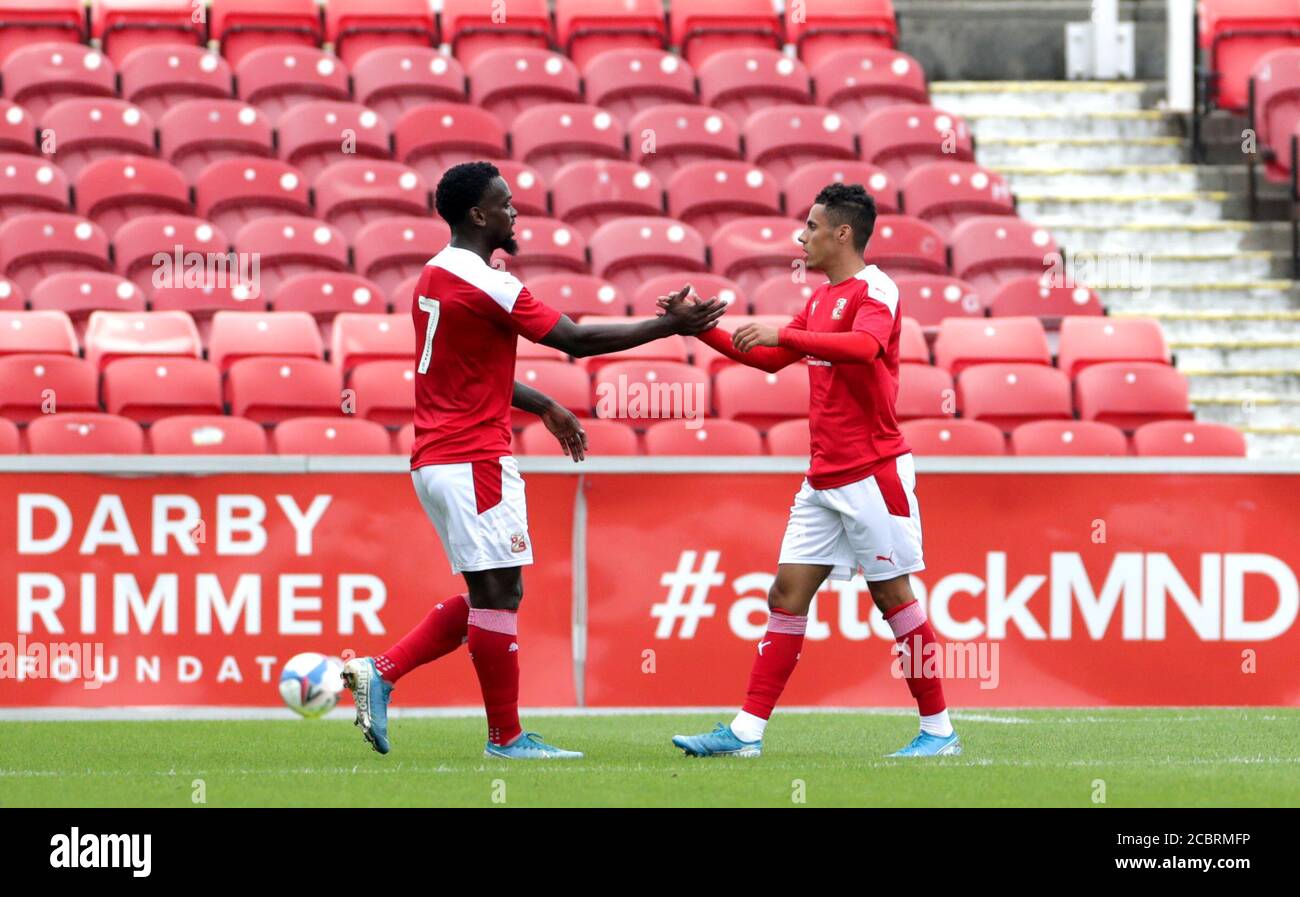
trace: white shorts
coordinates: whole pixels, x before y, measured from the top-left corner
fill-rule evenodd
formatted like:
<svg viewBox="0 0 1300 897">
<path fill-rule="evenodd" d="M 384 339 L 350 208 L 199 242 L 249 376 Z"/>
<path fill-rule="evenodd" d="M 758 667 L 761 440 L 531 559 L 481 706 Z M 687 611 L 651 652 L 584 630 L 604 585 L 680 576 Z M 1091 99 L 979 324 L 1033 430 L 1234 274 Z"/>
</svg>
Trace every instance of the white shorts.
<svg viewBox="0 0 1300 897">
<path fill-rule="evenodd" d="M 505 456 L 498 459 L 448 464 L 422 466 L 411 472 L 416 492 L 427 515 L 437 531 L 450 561 L 453 574 L 533 564 L 532 547 L 528 532 L 524 484 L 513 456 Z"/>
<path fill-rule="evenodd" d="M 849 580 L 860 569 L 867 581 L 881 581 L 924 570 L 919 506 L 914 494 L 915 469 L 911 453 L 899 456 L 874 475 L 834 489 L 816 490 L 805 480 L 795 499 L 780 551 L 779 564 L 832 565 L 831 579 Z"/>
</svg>

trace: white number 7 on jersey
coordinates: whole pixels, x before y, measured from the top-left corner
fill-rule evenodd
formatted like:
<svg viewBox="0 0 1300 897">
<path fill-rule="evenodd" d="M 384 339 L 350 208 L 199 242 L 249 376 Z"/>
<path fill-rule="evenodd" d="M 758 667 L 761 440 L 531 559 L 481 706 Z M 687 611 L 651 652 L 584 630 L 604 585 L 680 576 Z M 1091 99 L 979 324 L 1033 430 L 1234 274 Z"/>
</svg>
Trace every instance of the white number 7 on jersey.
<svg viewBox="0 0 1300 897">
<path fill-rule="evenodd" d="M 431 360 L 434 335 L 438 325 L 440 313 L 440 303 L 437 299 L 420 296 L 418 300 L 419 309 L 428 313 L 428 319 L 423 350 L 418 367 L 418 374 L 427 374 Z"/>
</svg>

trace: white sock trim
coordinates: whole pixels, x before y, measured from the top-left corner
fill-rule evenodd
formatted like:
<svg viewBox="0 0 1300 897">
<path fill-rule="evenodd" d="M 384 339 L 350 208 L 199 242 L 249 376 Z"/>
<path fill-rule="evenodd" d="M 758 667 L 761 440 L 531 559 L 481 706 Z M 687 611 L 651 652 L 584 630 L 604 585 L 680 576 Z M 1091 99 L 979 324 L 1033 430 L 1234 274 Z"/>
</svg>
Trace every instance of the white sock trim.
<svg viewBox="0 0 1300 897">
<path fill-rule="evenodd" d="M 731 724 L 732 731 L 741 741 L 752 742 L 761 740 L 768 720 L 741 710 Z"/>
<path fill-rule="evenodd" d="M 947 709 L 936 714 L 920 717 L 920 729 L 922 733 L 943 737 L 950 737 L 954 731 L 950 721 Z"/>
</svg>

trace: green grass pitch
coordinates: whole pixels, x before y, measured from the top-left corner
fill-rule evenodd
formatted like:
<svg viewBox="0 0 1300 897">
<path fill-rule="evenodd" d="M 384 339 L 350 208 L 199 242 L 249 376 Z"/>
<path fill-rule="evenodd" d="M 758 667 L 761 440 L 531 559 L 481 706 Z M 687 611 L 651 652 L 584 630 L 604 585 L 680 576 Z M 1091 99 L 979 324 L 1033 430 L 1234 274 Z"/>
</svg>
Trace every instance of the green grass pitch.
<svg viewBox="0 0 1300 897">
<path fill-rule="evenodd" d="M 1300 803 L 1300 709 L 999 710 L 954 714 L 965 755 L 917 761 L 883 758 L 914 735 L 915 716 L 891 713 L 786 713 L 773 719 L 762 759 L 687 759 L 670 746 L 670 735 L 707 730 L 718 716 L 674 713 L 602 716 L 525 716 L 525 725 L 557 744 L 586 751 L 582 762 L 513 763 L 482 758 L 483 726 L 481 718 L 395 717 L 390 724 L 394 750 L 384 758 L 371 751 L 347 717 L 318 720 L 0 722 L 0 806 L 193 806 L 200 793 L 208 806 L 1026 806 L 1294 806 Z"/>
</svg>

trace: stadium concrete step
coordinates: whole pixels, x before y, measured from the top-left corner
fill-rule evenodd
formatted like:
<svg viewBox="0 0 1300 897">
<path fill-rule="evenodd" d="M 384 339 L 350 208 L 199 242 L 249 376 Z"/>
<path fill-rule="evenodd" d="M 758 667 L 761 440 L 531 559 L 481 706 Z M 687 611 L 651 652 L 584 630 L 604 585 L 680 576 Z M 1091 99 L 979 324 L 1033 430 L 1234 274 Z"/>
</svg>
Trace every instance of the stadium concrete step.
<svg viewBox="0 0 1300 897">
<path fill-rule="evenodd" d="M 1154 283 L 1147 292 L 1103 287 L 1097 289 L 1104 305 L 1114 313 L 1123 311 L 1138 314 L 1162 311 L 1222 311 L 1235 309 L 1265 311 L 1300 310 L 1300 287 L 1290 280 L 1258 280 L 1237 282 L 1208 282 L 1192 284 L 1174 284 Z"/>
<path fill-rule="evenodd" d="M 1229 424 L 1239 428 L 1249 427 L 1272 428 L 1291 426 L 1300 412 L 1300 396 L 1277 396 L 1262 392 L 1249 392 L 1227 395 L 1191 395 L 1191 403 L 1198 420 Z"/>
<path fill-rule="evenodd" d="M 1097 112 L 1049 112 L 1013 113 L 1001 111 L 963 115 L 978 141 L 988 138 L 1069 138 L 1090 137 L 1121 141 L 1137 138 L 1172 137 L 1185 138 L 1181 121 L 1176 117 L 1157 110 L 1125 110 Z"/>
<path fill-rule="evenodd" d="M 1157 137 L 1116 141 L 1111 138 L 1094 137 L 1072 138 L 1007 137 L 995 135 L 979 139 L 976 148 L 977 161 L 987 166 L 1030 166 L 1052 164 L 1071 167 L 1096 168 L 1124 165 L 1180 164 L 1188 161 L 1187 140 L 1181 137 Z"/>
<path fill-rule="evenodd" d="M 1281 222 L 1218 221 L 1200 222 L 1133 222 L 1115 225 L 1095 224 L 1070 220 L 1056 221 L 1038 219 L 1035 223 L 1044 224 L 1050 228 L 1059 245 L 1065 248 L 1077 247 L 1107 252 L 1148 251 L 1156 248 L 1169 253 L 1227 253 L 1242 250 L 1266 250 L 1289 254 L 1290 238 L 1288 226 Z"/>
<path fill-rule="evenodd" d="M 933 105 L 945 111 L 962 115 L 998 113 L 1048 113 L 1068 109 L 1075 113 L 1092 112 L 1138 111 L 1155 86 L 1137 82 L 1059 81 L 1027 81 L 1018 82 L 933 82 L 930 87 Z"/>
<path fill-rule="evenodd" d="M 1234 253 L 1155 253 L 1136 250 L 1119 253 L 1094 251 L 1086 247 L 1065 247 L 1064 266 L 1074 282 L 1098 287 L 1150 290 L 1154 284 L 1202 283 L 1218 278 L 1242 281 L 1272 278 L 1289 273 L 1291 259 L 1283 254 L 1264 251 L 1246 251 Z"/>
<path fill-rule="evenodd" d="M 1239 428 L 1246 437 L 1249 458 L 1292 458 L 1300 457 L 1300 426 L 1293 426 L 1279 427 L 1264 427 L 1248 426 Z"/>
<path fill-rule="evenodd" d="M 1168 346 L 1177 356 L 1180 369 L 1186 368 L 1221 370 L 1231 370 L 1292 367 L 1300 355 L 1300 339 L 1260 337 L 1251 339 L 1168 340 Z"/>
<path fill-rule="evenodd" d="M 1272 312 L 1252 310 L 1231 312 L 1219 311 L 1111 311 L 1114 317 L 1146 317 L 1159 321 L 1168 342 L 1180 341 L 1192 343 L 1213 341 L 1217 339 L 1228 341 L 1259 339 L 1285 340 L 1292 339 L 1300 343 L 1300 311 L 1280 311 Z"/>
<path fill-rule="evenodd" d="M 1017 195 L 1017 208 L 1022 218 L 1051 226 L 1052 221 L 1071 220 L 1094 223 L 1161 222 L 1177 222 L 1191 220 L 1214 220 L 1224 218 L 1223 208 L 1230 195 L 1222 192 L 1185 192 L 1187 193 L 1080 196 L 1065 196 L 1048 193 Z"/>
<path fill-rule="evenodd" d="M 1014 193 L 1066 195 L 1089 195 L 1189 193 L 1203 188 L 1195 166 L 1180 164 L 1166 165 L 1125 165 L 1109 167 L 1073 167 L 999 166 L 994 168 L 1006 178 Z"/>
<path fill-rule="evenodd" d="M 1229 395 L 1242 393 L 1258 395 L 1289 396 L 1300 396 L 1300 367 L 1248 369 L 1221 371 L 1187 368 L 1180 365 L 1179 369 L 1189 378 L 1192 395 Z"/>
</svg>

